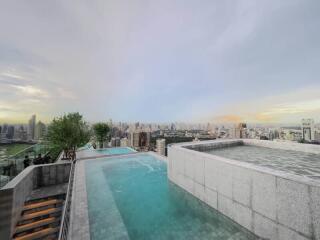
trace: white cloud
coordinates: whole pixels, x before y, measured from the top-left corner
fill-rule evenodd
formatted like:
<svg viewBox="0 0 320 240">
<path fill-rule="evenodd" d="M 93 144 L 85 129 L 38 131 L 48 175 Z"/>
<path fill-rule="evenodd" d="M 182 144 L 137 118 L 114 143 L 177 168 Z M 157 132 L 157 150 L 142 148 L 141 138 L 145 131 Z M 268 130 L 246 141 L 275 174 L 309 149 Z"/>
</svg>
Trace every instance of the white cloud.
<svg viewBox="0 0 320 240">
<path fill-rule="evenodd" d="M 13 73 L 7 72 L 5 72 L 1 74 L 1 76 L 6 77 L 17 79 L 21 80 L 26 79 L 24 77 Z"/>
<path fill-rule="evenodd" d="M 132 1 L 100 0 L 59 0 L 55 1 L 5 1 L 0 8 L 0 54 L 0 89 L 1 99 L 14 103 L 17 110 L 25 100 L 41 101 L 53 115 L 68 111 L 80 111 L 94 121 L 112 117 L 121 120 L 142 120 L 149 119 L 153 121 L 194 119 L 207 113 L 214 115 L 234 112 L 253 120 L 256 113 L 261 117 L 306 114 L 319 110 L 314 108 L 316 98 L 310 99 L 307 95 L 290 97 L 286 94 L 318 83 L 319 70 L 320 36 L 318 29 L 320 5 L 318 1 L 287 0 L 233 1 L 210 0 L 206 1 L 175 1 L 167 0 L 150 2 L 143 0 Z M 272 95 L 280 96 L 281 92 L 287 96 L 274 101 Z M 38 109 L 39 102 L 29 102 L 34 109 Z"/>
<path fill-rule="evenodd" d="M 44 98 L 48 98 L 49 96 L 48 92 L 45 91 L 45 90 L 32 86 L 28 85 L 26 86 L 16 85 L 12 85 L 12 87 L 16 89 L 22 93 L 23 94 L 30 97 Z"/>
</svg>

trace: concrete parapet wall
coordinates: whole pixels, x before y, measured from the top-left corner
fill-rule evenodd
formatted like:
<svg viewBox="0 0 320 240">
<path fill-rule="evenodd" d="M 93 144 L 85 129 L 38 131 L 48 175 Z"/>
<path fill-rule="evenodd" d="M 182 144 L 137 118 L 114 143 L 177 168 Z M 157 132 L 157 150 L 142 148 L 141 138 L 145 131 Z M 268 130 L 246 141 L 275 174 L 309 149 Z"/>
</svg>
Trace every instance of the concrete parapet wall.
<svg viewBox="0 0 320 240">
<path fill-rule="evenodd" d="M 22 208 L 26 200 L 33 190 L 42 187 L 58 184 L 64 183 L 68 182 L 70 169 L 70 163 L 66 163 L 62 164 L 57 164 L 35 165 L 28 167 L 17 176 L 3 188 L 0 191 L 0 239 L 10 239 L 10 236 L 12 236 L 15 226 L 20 217 Z"/>
<path fill-rule="evenodd" d="M 277 240 L 306 239 L 320 240 L 320 182 L 274 170 L 268 169 L 242 162 L 228 159 L 192 150 L 190 149 L 201 149 L 201 147 L 191 147 L 192 143 L 172 145 L 168 150 L 168 178 L 173 182 L 228 217 L 257 235 L 264 238 Z M 212 145 L 217 144 L 216 147 L 240 143 L 233 140 L 203 142 L 208 147 L 212 148 Z M 299 146 L 298 149 L 293 149 L 292 144 L 286 144 L 279 147 L 282 143 L 273 143 L 278 145 L 277 148 L 306 151 L 308 146 Z M 252 144 L 265 147 L 268 141 L 246 140 L 239 144 Z M 311 146 L 311 152 L 315 153 L 320 150 L 320 146 Z M 276 147 L 270 143 L 267 147 Z"/>
</svg>

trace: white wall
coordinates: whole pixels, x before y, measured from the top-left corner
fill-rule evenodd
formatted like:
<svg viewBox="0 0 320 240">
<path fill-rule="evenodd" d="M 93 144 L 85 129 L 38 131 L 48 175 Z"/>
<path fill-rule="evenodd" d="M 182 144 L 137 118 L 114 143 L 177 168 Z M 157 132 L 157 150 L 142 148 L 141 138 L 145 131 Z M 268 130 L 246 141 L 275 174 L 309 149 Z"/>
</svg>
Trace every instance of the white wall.
<svg viewBox="0 0 320 240">
<path fill-rule="evenodd" d="M 320 186 L 319 182 L 305 179 L 280 172 L 263 168 L 238 161 L 230 160 L 216 156 L 188 149 L 183 146 L 193 145 L 189 143 L 187 144 L 180 144 L 169 147 L 168 152 L 168 178 L 172 181 L 212 207 L 235 221 L 257 235 L 264 238 L 277 240 L 306 239 L 313 239 L 320 240 Z M 206 145 L 231 143 L 235 141 L 216 141 L 204 142 Z M 254 144 L 255 141 L 258 144 L 266 141 L 253 140 L 247 143 Z M 312 145 L 312 152 L 316 151 Z M 307 151 L 304 145 L 303 150 Z"/>
</svg>

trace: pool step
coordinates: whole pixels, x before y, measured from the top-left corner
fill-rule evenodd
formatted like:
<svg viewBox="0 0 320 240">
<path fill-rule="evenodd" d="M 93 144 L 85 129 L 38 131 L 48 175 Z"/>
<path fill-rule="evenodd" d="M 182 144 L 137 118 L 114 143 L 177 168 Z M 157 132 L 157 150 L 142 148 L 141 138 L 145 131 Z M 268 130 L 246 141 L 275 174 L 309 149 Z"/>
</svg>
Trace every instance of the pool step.
<svg viewBox="0 0 320 240">
<path fill-rule="evenodd" d="M 22 221 L 28 220 L 36 218 L 41 217 L 55 213 L 61 212 L 62 210 L 62 208 L 60 207 L 58 208 L 51 208 L 44 210 L 34 212 L 34 213 L 25 214 L 19 219 Z"/>
<path fill-rule="evenodd" d="M 15 232 L 16 234 L 19 233 L 37 228 L 54 223 L 56 223 L 60 221 L 60 219 L 55 217 L 51 217 L 47 218 L 32 222 L 27 224 L 21 225 L 16 227 L 16 231 Z"/>
<path fill-rule="evenodd" d="M 41 229 L 43 230 L 33 232 L 29 234 L 23 235 L 24 236 L 14 238 L 14 240 L 29 240 L 40 239 L 44 237 L 46 237 L 50 235 L 55 234 L 59 232 L 59 227 L 54 228 L 48 227 L 50 228 Z M 53 237 L 52 239 L 54 239 Z"/>
<path fill-rule="evenodd" d="M 61 196 L 53 197 L 38 199 L 26 202 L 25 203 L 22 209 L 22 214 L 18 222 L 12 239 L 15 240 L 35 240 L 33 239 L 52 240 L 57 239 L 60 225 L 61 217 L 64 201 Z"/>
<path fill-rule="evenodd" d="M 23 211 L 30 210 L 37 208 L 43 207 L 56 204 L 61 203 L 63 203 L 63 200 L 57 199 L 52 199 L 50 200 L 42 201 L 35 203 L 26 204 L 23 208 Z"/>
</svg>

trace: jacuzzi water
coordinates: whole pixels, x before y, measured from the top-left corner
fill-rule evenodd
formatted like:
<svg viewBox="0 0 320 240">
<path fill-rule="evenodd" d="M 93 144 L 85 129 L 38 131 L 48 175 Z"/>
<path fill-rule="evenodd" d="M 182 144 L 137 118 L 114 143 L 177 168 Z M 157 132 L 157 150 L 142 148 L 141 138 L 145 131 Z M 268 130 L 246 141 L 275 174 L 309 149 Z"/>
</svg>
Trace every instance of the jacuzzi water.
<svg viewBox="0 0 320 240">
<path fill-rule="evenodd" d="M 86 179 L 88 202 L 88 209 L 91 239 L 94 240 L 116 239 L 147 240 L 174 240 L 199 239 L 204 240 L 208 239 L 223 240 L 257 239 L 253 235 L 216 211 L 198 200 L 190 194 L 168 181 L 167 176 L 166 164 L 152 155 L 146 154 L 144 155 L 133 155 L 129 157 L 108 159 L 90 160 L 86 162 Z"/>
<path fill-rule="evenodd" d="M 230 159 L 237 160 L 262 166 L 287 172 L 298 175 L 309 177 L 315 179 L 320 179 L 320 154 L 307 153 L 298 151 L 286 150 L 263 147 L 248 145 L 243 145 L 241 146 L 237 146 L 222 148 L 206 151 L 208 153 Z"/>
</svg>

